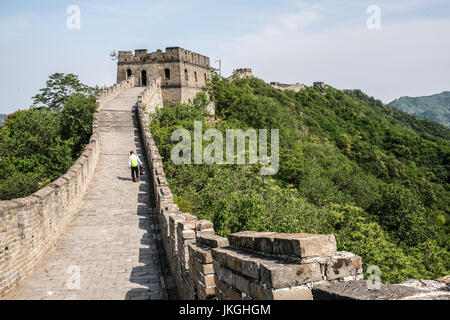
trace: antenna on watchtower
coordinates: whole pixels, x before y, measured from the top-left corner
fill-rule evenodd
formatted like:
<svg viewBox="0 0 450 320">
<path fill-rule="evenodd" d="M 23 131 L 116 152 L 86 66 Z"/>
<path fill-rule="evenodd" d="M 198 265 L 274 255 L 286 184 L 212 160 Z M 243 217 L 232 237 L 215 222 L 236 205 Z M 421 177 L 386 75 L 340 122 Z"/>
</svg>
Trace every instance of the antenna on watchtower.
<svg viewBox="0 0 450 320">
<path fill-rule="evenodd" d="M 221 62 L 222 62 L 220 59 L 215 61 L 216 63 L 219 62 L 219 75 L 221 78 L 221 70 L 222 72 L 221 68 L 222 70 L 221 66 Z"/>
<path fill-rule="evenodd" d="M 118 60 L 118 55 L 116 51 L 115 50 L 111 52 L 110 55 L 110 56 L 113 61 Z"/>
</svg>

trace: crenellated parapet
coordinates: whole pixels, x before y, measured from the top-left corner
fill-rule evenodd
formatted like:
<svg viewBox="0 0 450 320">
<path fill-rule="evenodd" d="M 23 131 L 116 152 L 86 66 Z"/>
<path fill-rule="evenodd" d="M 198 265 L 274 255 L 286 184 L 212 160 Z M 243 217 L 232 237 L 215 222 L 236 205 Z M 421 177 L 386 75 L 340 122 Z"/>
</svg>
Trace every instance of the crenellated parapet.
<svg viewBox="0 0 450 320">
<path fill-rule="evenodd" d="M 165 52 L 159 49 L 157 51 L 149 53 L 147 49 L 139 49 L 134 51 L 118 51 L 118 64 L 126 64 L 135 63 L 139 64 L 143 63 L 182 62 L 188 63 L 206 68 L 210 68 L 210 58 L 195 52 L 178 47 L 168 47 Z"/>
</svg>

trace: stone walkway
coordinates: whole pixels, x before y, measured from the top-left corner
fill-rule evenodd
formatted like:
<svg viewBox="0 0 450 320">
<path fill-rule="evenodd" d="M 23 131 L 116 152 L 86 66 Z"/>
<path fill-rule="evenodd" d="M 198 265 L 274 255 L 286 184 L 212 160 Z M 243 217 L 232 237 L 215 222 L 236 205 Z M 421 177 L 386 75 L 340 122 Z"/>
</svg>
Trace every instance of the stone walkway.
<svg viewBox="0 0 450 320">
<path fill-rule="evenodd" d="M 150 185 L 145 174 L 139 184 L 131 181 L 128 165 L 129 152 L 134 149 L 142 160 L 145 160 L 137 127 L 137 121 L 133 117 L 132 109 L 143 88 L 134 88 L 117 97 L 102 109 L 99 117 L 101 133 L 101 151 L 97 167 L 82 204 L 75 217 L 62 236 L 58 239 L 54 248 L 38 264 L 33 274 L 25 279 L 5 299 L 31 299 L 38 300 L 73 299 L 168 299 L 158 254 L 152 208 L 148 205 Z"/>
</svg>

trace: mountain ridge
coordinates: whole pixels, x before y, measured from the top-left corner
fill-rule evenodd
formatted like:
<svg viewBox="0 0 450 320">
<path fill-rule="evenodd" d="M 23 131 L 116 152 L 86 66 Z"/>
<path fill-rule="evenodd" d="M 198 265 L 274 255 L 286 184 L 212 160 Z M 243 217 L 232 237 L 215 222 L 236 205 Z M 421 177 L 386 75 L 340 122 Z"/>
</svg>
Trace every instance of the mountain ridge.
<svg viewBox="0 0 450 320">
<path fill-rule="evenodd" d="M 450 128 L 450 91 L 443 91 L 443 92 L 427 96 L 409 97 L 411 96 L 403 96 L 392 101 L 387 104 L 404 112 L 426 119 L 434 121 Z"/>
</svg>

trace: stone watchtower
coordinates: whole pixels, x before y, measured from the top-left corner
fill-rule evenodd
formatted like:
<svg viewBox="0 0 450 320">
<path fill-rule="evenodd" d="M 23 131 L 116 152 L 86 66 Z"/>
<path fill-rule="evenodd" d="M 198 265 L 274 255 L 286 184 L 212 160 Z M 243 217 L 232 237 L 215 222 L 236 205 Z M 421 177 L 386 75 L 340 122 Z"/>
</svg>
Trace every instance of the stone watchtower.
<svg viewBox="0 0 450 320">
<path fill-rule="evenodd" d="M 118 56 L 117 82 L 125 80 L 132 76 L 136 76 L 140 86 L 146 86 L 149 82 L 149 78 L 160 77 L 161 79 L 162 98 L 164 102 L 171 101 L 187 102 L 194 99 L 196 94 L 204 89 L 206 84 L 211 78 L 210 58 L 179 47 L 168 47 L 165 52 L 160 50 L 150 53 L 146 50 L 124 51 L 119 51 Z"/>
</svg>

